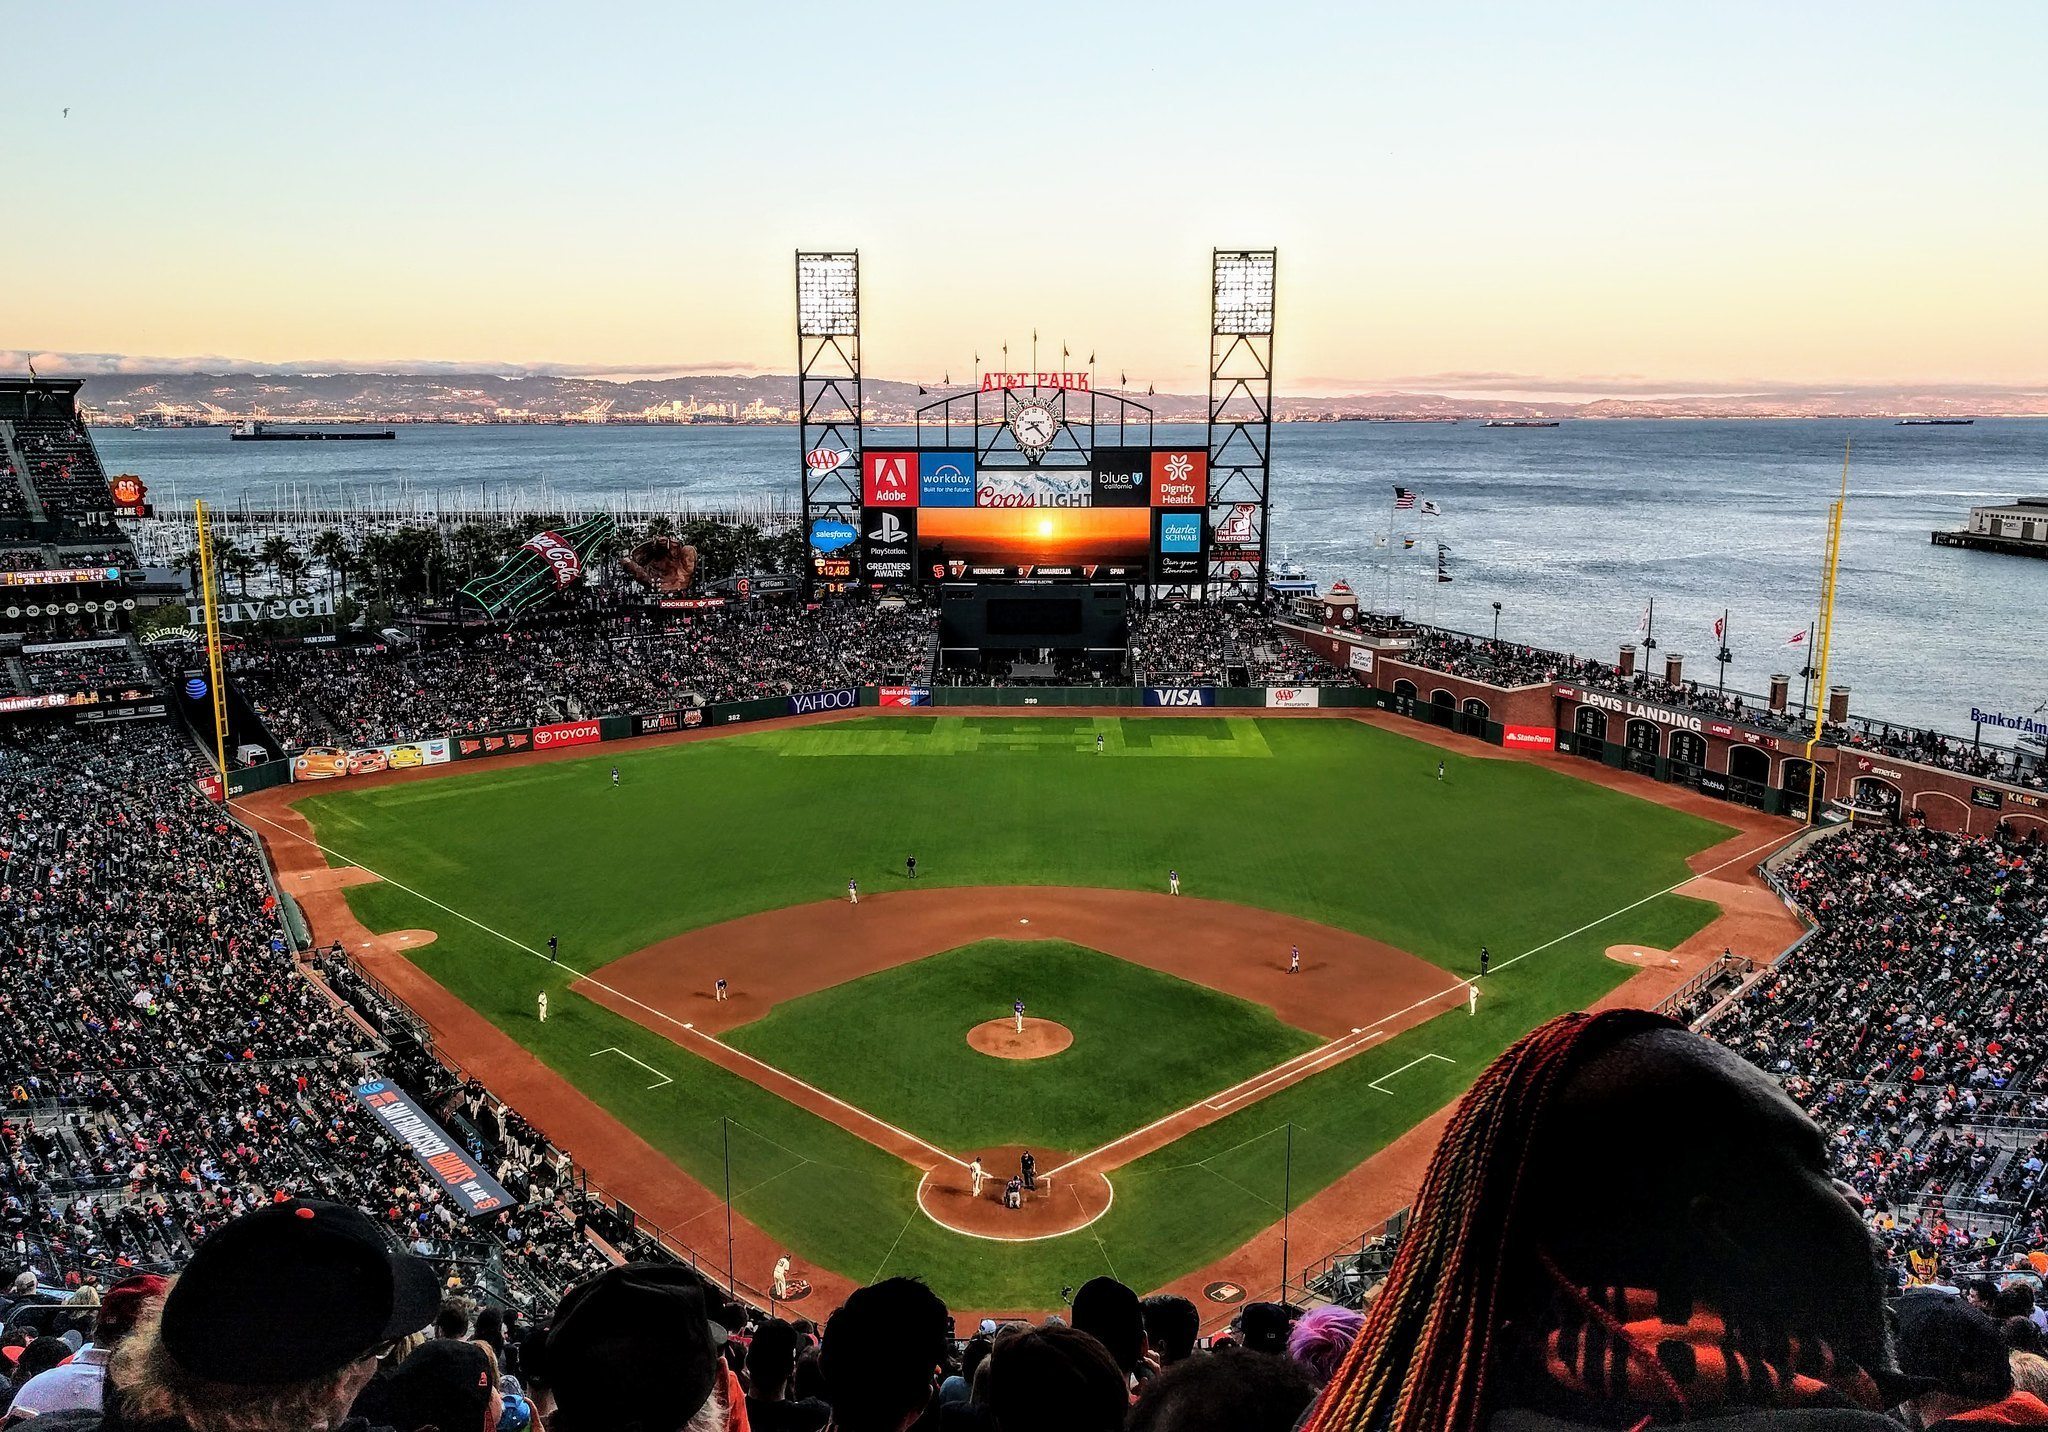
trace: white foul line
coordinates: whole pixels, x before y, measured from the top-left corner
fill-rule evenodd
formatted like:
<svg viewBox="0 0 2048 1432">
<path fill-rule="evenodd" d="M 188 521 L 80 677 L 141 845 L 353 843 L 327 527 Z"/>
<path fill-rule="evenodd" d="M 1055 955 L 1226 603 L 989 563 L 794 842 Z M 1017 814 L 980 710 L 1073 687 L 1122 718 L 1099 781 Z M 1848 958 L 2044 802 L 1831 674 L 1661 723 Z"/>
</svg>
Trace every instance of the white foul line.
<svg viewBox="0 0 2048 1432">
<path fill-rule="evenodd" d="M 965 1169 L 967 1163 L 909 1132 L 896 1127 L 866 1111 L 719 1040 L 630 995 L 612 987 L 588 973 L 551 957 L 443 902 L 388 877 L 338 851 L 262 815 L 243 810 L 242 817 L 259 820 L 286 835 L 371 874 L 380 881 L 440 909 L 547 964 L 562 969 L 582 981 L 736 1057 L 742 1059 L 945 1160 Z"/>
<path fill-rule="evenodd" d="M 1447 1063 L 1455 1063 L 1447 1057 L 1432 1053 L 1426 1053 L 1371 1082 L 1367 1087 L 1393 1098 L 1393 1091 L 1383 1088 L 1383 1083 L 1395 1076 L 1430 1060 L 1436 1060 Z"/>
<path fill-rule="evenodd" d="M 674 1082 L 673 1078 L 618 1047 L 607 1047 L 593 1052 L 589 1057 L 594 1058 L 604 1054 L 613 1054 L 627 1059 L 649 1072 L 657 1075 L 660 1082 L 646 1087 L 651 1090 Z"/>
</svg>

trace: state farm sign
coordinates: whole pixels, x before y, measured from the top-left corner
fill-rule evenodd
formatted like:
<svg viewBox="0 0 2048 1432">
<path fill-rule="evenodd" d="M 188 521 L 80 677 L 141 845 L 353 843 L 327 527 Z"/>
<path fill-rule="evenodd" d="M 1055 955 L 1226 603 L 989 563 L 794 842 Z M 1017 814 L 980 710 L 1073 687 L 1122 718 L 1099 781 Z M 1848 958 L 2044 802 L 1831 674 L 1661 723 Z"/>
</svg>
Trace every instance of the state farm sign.
<svg viewBox="0 0 2048 1432">
<path fill-rule="evenodd" d="M 536 727 L 531 735 L 534 749 L 546 749 L 594 743 L 601 739 L 600 724 L 594 720 L 589 720 Z"/>
</svg>

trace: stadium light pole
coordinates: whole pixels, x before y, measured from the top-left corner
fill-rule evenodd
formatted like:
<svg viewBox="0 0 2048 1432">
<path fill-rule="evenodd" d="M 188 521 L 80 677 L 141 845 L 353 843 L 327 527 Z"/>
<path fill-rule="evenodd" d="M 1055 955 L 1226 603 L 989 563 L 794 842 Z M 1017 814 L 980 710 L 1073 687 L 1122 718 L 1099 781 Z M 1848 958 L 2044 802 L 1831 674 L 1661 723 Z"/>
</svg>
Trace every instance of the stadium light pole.
<svg viewBox="0 0 2048 1432">
<path fill-rule="evenodd" d="M 1289 1238 L 1291 1230 L 1291 1172 L 1293 1129 L 1291 1121 L 1286 1126 L 1286 1153 L 1283 1177 L 1283 1219 L 1281 1299 L 1284 1304 L 1287 1300 L 1287 1286 L 1289 1274 Z"/>
<path fill-rule="evenodd" d="M 1493 624 L 1493 640 L 1497 645 L 1499 634 L 1499 626 L 1503 603 L 1496 600 L 1491 603 L 1494 617 Z"/>
<path fill-rule="evenodd" d="M 724 1174 L 724 1191 L 728 1253 L 728 1296 L 736 1296 L 736 1272 L 734 1264 L 734 1240 L 732 1216 L 730 1154 L 730 1116 L 722 1116 L 722 1134 Z"/>
</svg>

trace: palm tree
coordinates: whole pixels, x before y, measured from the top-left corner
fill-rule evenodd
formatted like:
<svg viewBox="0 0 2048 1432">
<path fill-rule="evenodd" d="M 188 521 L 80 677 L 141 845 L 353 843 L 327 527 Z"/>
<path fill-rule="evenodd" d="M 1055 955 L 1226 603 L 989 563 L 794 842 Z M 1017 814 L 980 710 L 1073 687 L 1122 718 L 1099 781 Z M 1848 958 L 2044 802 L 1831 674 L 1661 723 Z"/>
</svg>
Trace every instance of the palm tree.
<svg viewBox="0 0 2048 1432">
<path fill-rule="evenodd" d="M 328 569 L 331 584 L 338 582 L 338 597 L 345 599 L 348 593 L 348 571 L 353 555 L 347 540 L 338 528 L 327 528 L 318 533 L 310 545 L 311 555 L 324 563 Z"/>
<path fill-rule="evenodd" d="M 239 562 L 245 558 L 232 537 L 222 535 L 212 539 L 209 544 L 215 568 L 216 579 L 225 587 L 228 576 L 239 570 Z"/>
<path fill-rule="evenodd" d="M 291 541 L 279 533 L 266 539 L 259 550 L 259 560 L 271 569 L 282 583 L 285 565 L 296 553 Z"/>
<path fill-rule="evenodd" d="M 260 569 L 261 564 L 256 557 L 243 551 L 231 549 L 222 560 L 221 564 L 225 572 L 237 579 L 237 594 L 247 596 L 247 579 Z"/>
<path fill-rule="evenodd" d="M 295 549 L 288 549 L 277 564 L 278 573 L 285 580 L 289 594 L 295 597 L 299 593 L 300 580 L 312 569 L 309 560 Z"/>
</svg>

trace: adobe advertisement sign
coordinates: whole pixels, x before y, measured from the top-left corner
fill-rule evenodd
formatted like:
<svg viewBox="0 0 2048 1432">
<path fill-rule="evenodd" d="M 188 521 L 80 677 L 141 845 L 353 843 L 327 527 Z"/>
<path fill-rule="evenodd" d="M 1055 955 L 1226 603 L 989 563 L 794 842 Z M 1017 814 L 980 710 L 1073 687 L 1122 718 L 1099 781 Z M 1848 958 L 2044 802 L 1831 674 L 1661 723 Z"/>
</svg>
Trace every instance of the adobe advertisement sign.
<svg viewBox="0 0 2048 1432">
<path fill-rule="evenodd" d="M 518 1201 L 470 1157 L 406 1092 L 386 1080 L 373 1080 L 358 1086 L 354 1092 L 360 1103 L 390 1137 L 414 1157 L 465 1215 L 472 1218 L 492 1215 L 515 1205 Z"/>
<path fill-rule="evenodd" d="M 911 452 L 870 452 L 863 453 L 863 504 L 869 507 L 916 507 L 919 501 L 920 477 L 919 453 Z"/>
<path fill-rule="evenodd" d="M 868 581 L 887 584 L 908 584 L 915 576 L 918 509 L 866 508 L 862 515 L 862 569 Z"/>
<path fill-rule="evenodd" d="M 1208 454 L 1205 450 L 1186 451 L 1153 451 L 1150 456 L 1150 498 L 1152 506 L 1163 508 L 1207 507 Z"/>
</svg>

